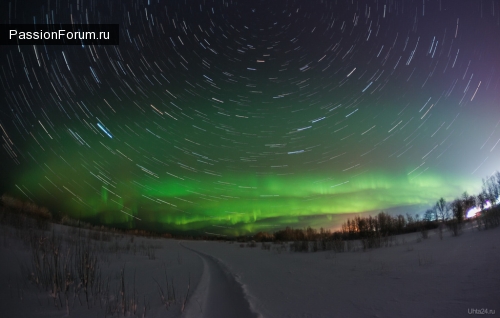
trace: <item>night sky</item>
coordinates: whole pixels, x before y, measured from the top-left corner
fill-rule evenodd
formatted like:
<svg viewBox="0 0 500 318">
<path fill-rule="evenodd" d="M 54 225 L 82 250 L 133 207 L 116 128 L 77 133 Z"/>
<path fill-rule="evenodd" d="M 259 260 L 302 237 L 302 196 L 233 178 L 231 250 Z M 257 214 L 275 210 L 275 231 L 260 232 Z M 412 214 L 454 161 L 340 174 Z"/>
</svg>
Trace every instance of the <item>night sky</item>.
<svg viewBox="0 0 500 318">
<path fill-rule="evenodd" d="M 1 46 L 0 63 L 1 98 L 0 115 L 2 189 L 23 200 L 32 200 L 69 216 L 109 225 L 195 233 L 236 234 L 307 226 L 332 228 L 347 214 L 386 211 L 421 214 L 441 196 L 450 200 L 464 192 L 478 193 L 482 179 L 500 168 L 500 3 L 496 1 L 395 1 L 179 1 L 15 0 L 1 2 L 1 23 L 115 23 L 120 25 L 120 45 L 87 46 L 77 45 L 41 45 Z"/>
</svg>

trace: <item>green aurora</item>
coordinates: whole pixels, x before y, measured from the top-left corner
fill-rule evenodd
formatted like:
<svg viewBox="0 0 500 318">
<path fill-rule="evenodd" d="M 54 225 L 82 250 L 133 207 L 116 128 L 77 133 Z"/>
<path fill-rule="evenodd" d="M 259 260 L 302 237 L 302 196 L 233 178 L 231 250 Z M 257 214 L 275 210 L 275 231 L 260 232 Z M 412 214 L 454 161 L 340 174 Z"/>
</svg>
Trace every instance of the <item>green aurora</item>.
<svg viewBox="0 0 500 318">
<path fill-rule="evenodd" d="M 278 230 L 287 226 L 337 228 L 348 217 L 360 213 L 423 213 L 441 197 L 451 201 L 466 191 L 474 195 L 481 189 L 481 179 L 499 169 L 500 155 L 500 48 L 498 18 L 500 12 L 483 10 L 482 2 L 430 1 L 416 3 L 405 0 L 383 3 L 368 1 L 256 1 L 184 2 L 138 1 L 51 2 L 43 0 L 31 5 L 18 5 L 3 11 L 4 22 L 29 24 L 50 19 L 50 23 L 118 23 L 120 28 L 120 45 L 8 45 L 1 66 L 2 103 L 0 121 L 3 150 L 0 155 L 2 190 L 24 200 L 31 200 L 62 215 L 106 225 L 182 233 L 228 235 Z"/>
<path fill-rule="evenodd" d="M 39 171 L 26 173 L 19 183 L 20 189 L 30 189 L 29 193 L 41 198 L 51 193 L 64 213 L 71 217 L 87 219 L 111 226 L 135 227 L 159 230 L 193 231 L 209 231 L 227 235 L 251 233 L 260 230 L 270 231 L 287 226 L 301 227 L 309 226 L 337 228 L 341 219 L 331 217 L 370 211 L 374 213 L 384 210 L 405 207 L 410 211 L 430 205 L 440 196 L 451 199 L 471 184 L 476 184 L 476 188 L 467 189 L 472 192 L 478 190 L 476 178 L 453 177 L 430 171 L 418 176 L 386 171 L 360 170 L 346 182 L 340 177 L 323 178 L 325 175 L 305 173 L 300 174 L 256 176 L 252 174 L 233 173 L 220 176 L 211 176 L 190 180 L 182 173 L 176 178 L 166 174 L 157 178 L 139 168 L 125 164 L 134 171 L 116 168 L 123 173 L 112 172 L 112 179 L 104 171 L 97 162 L 84 169 L 88 173 L 77 179 L 70 163 L 63 167 L 64 160 L 60 160 L 58 173 L 53 173 L 55 165 L 43 165 Z M 65 174 L 72 178 L 64 178 Z"/>
</svg>

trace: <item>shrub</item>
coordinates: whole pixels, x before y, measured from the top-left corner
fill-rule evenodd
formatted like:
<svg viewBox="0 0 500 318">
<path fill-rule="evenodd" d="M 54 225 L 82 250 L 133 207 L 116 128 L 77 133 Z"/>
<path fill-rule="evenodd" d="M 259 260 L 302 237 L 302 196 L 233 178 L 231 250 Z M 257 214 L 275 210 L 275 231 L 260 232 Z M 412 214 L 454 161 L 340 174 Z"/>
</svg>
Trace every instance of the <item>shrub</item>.
<svg viewBox="0 0 500 318">
<path fill-rule="evenodd" d="M 494 228 L 500 225 L 500 206 L 496 206 L 482 211 L 480 215 L 477 218 L 478 227 L 481 228 L 485 229 L 489 229 Z"/>
<path fill-rule="evenodd" d="M 291 251 L 300 252 L 309 252 L 309 242 L 304 240 L 305 241 L 295 241 L 291 243 L 290 248 Z"/>
<path fill-rule="evenodd" d="M 2 203 L 0 221 L 5 224 L 9 224 L 18 229 L 39 229 L 45 231 L 50 230 L 50 224 L 49 222 L 52 216 L 48 209 L 44 207 L 40 207 L 32 202 L 24 202 L 18 199 L 12 197 L 4 193 L 0 198 L 0 202 Z"/>
<path fill-rule="evenodd" d="M 262 242 L 261 248 L 264 250 L 270 250 L 271 248 L 271 244 L 269 243 Z"/>
<path fill-rule="evenodd" d="M 456 236 L 460 235 L 461 229 L 461 224 L 456 220 L 452 220 L 447 223 L 447 225 L 448 229 L 452 232 L 452 236 Z"/>
</svg>

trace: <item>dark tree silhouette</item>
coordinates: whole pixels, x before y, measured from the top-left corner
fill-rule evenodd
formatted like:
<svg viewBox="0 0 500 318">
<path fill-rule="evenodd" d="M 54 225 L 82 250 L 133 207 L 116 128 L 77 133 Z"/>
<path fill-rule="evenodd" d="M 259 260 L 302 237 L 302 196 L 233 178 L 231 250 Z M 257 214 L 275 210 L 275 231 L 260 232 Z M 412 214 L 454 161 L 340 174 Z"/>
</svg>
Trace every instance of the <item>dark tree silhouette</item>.
<svg viewBox="0 0 500 318">
<path fill-rule="evenodd" d="M 441 221 L 444 222 L 447 217 L 448 210 L 449 208 L 447 203 L 443 197 L 442 197 L 436 202 L 435 209 L 437 214 L 439 214 L 439 218 L 441 218 Z M 436 219 L 438 219 L 437 216 Z"/>
<path fill-rule="evenodd" d="M 500 175 L 496 174 L 494 175 L 483 179 L 483 184 L 482 189 L 485 194 L 488 201 L 490 201 L 490 202 L 492 206 L 496 206 L 496 200 L 498 199 L 500 192 Z"/>
<path fill-rule="evenodd" d="M 476 200 L 476 198 L 472 195 L 470 195 L 466 192 L 465 191 L 462 195 L 462 202 L 463 206 L 464 214 L 472 208 L 474 207 Z"/>
<path fill-rule="evenodd" d="M 487 194 L 483 191 L 477 195 L 476 198 L 476 204 L 479 208 L 480 206 L 481 211 L 484 210 L 485 204 L 486 206 L 487 198 Z"/>
<path fill-rule="evenodd" d="M 424 215 L 424 221 L 428 222 L 432 221 L 433 217 L 434 219 L 435 214 L 435 210 L 433 209 L 427 209 Z"/>
<path fill-rule="evenodd" d="M 465 213 L 463 201 L 460 199 L 456 199 L 451 203 L 451 207 L 453 212 L 453 218 L 460 224 L 463 222 Z"/>
</svg>

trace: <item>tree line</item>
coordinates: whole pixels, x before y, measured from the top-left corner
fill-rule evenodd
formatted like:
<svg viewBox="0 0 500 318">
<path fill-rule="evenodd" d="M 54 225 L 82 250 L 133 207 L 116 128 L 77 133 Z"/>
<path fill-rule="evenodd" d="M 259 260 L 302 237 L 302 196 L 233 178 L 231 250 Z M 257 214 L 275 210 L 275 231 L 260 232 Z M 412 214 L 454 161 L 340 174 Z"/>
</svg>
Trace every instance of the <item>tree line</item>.
<svg viewBox="0 0 500 318">
<path fill-rule="evenodd" d="M 423 238 L 427 238 L 427 231 L 431 229 L 440 228 L 440 237 L 442 237 L 442 227 L 448 227 L 454 236 L 458 235 L 463 224 L 468 220 L 475 220 L 479 229 L 487 229 L 500 225 L 500 204 L 499 200 L 500 192 L 500 171 L 482 180 L 482 190 L 476 195 L 471 195 L 465 192 L 459 197 L 449 202 L 442 197 L 420 217 L 419 213 L 414 216 L 410 214 L 402 215 L 390 215 L 384 212 L 368 217 L 357 216 L 344 222 L 339 230 L 333 231 L 322 228 L 318 230 L 310 227 L 303 229 L 296 229 L 289 227 L 272 233 L 260 232 L 253 236 L 253 240 L 262 242 L 277 241 L 309 241 L 360 240 L 369 245 L 379 245 L 382 239 L 395 235 L 421 231 Z M 479 211 L 473 218 L 467 219 L 467 214 L 473 207 L 477 207 Z"/>
<path fill-rule="evenodd" d="M 467 217 L 467 214 L 472 208 L 477 207 L 478 211 L 475 216 L 480 223 L 484 226 L 498 226 L 498 216 L 500 189 L 500 172 L 497 172 L 491 176 L 487 177 L 482 180 L 482 190 L 476 195 L 469 195 L 466 191 L 459 197 L 449 202 L 442 198 L 437 201 L 435 205 L 426 211 L 424 219 L 429 220 L 433 220 L 445 223 L 447 222 L 462 224 Z"/>
</svg>

